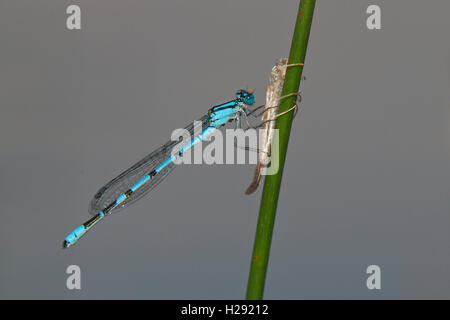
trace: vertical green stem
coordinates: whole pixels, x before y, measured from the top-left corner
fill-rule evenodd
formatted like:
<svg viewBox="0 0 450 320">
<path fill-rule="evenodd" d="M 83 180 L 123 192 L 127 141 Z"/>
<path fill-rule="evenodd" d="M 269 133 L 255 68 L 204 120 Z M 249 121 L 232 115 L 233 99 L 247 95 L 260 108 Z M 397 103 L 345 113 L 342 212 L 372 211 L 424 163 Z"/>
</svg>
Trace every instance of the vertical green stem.
<svg viewBox="0 0 450 320">
<path fill-rule="evenodd" d="M 279 168 L 277 174 L 266 176 L 262 196 L 251 264 L 247 290 L 247 300 L 263 299 L 264 287 L 276 211 L 284 166 L 290 133 L 293 117 L 293 111 L 289 113 L 278 118 L 275 128 L 279 129 L 279 150 L 278 154 Z M 305 58 L 315 4 L 315 0 L 301 0 L 299 7 L 289 58 L 289 64 L 303 63 Z M 285 80 L 282 92 L 282 96 L 298 92 L 303 69 L 303 67 L 293 67 L 287 69 Z M 282 100 L 279 108 L 279 112 L 285 111 L 292 107 L 296 101 L 296 95 Z M 273 157 L 277 156 L 275 151 Z M 273 162 L 278 159 L 272 159 Z"/>
</svg>

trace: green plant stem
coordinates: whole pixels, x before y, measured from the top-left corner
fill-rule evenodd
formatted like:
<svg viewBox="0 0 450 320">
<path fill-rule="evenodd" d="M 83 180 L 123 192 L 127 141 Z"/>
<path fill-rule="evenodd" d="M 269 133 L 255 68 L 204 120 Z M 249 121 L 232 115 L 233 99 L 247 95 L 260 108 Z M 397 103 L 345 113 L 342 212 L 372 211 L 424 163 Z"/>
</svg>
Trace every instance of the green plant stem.
<svg viewBox="0 0 450 320">
<path fill-rule="evenodd" d="M 246 298 L 250 300 L 263 299 L 265 281 L 275 217 L 285 160 L 293 117 L 293 112 L 290 112 L 285 115 L 279 117 L 276 124 L 276 128 L 279 129 L 279 150 L 278 154 L 279 168 L 277 174 L 266 176 L 262 196 L 250 270 Z M 315 4 L 315 0 L 301 0 L 300 3 L 289 58 L 289 64 L 303 63 L 305 58 Z M 287 69 L 285 80 L 282 92 L 282 96 L 298 92 L 303 69 L 303 67 L 294 66 Z M 285 111 L 292 107 L 296 101 L 296 95 L 282 100 L 279 108 L 279 112 Z M 273 157 L 277 156 L 275 151 Z M 273 158 L 272 161 L 278 161 Z"/>
</svg>

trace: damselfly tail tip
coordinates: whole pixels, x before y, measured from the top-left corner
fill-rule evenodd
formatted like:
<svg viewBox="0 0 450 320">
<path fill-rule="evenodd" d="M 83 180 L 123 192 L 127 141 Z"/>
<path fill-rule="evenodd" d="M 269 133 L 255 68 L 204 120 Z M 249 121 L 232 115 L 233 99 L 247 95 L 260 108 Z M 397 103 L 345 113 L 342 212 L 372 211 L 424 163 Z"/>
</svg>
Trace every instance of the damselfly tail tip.
<svg viewBox="0 0 450 320">
<path fill-rule="evenodd" d="M 62 244 L 62 248 L 65 249 L 69 247 L 70 247 L 71 244 L 66 240 L 63 240 Z"/>
</svg>

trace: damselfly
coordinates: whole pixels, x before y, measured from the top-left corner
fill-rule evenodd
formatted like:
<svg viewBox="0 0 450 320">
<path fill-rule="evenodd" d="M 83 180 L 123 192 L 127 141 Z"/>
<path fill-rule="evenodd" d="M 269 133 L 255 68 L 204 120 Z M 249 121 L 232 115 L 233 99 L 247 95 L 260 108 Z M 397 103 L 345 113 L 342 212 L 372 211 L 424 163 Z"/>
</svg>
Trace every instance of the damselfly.
<svg viewBox="0 0 450 320">
<path fill-rule="evenodd" d="M 71 246 L 95 225 L 105 217 L 126 207 L 140 199 L 160 183 L 175 167 L 175 159 L 201 141 L 207 138 L 216 130 L 232 120 L 239 124 L 241 117 L 250 114 L 248 107 L 254 104 L 254 93 L 243 90 L 238 90 L 235 99 L 213 107 L 208 110 L 207 114 L 198 120 L 202 126 L 195 126 L 193 123 L 184 128 L 190 133 L 191 137 L 190 142 L 184 146 L 175 154 L 172 153 L 173 148 L 178 145 L 179 141 L 170 141 L 157 149 L 99 189 L 90 203 L 89 212 L 95 216 L 70 233 L 64 240 L 62 246 L 66 248 Z"/>
</svg>

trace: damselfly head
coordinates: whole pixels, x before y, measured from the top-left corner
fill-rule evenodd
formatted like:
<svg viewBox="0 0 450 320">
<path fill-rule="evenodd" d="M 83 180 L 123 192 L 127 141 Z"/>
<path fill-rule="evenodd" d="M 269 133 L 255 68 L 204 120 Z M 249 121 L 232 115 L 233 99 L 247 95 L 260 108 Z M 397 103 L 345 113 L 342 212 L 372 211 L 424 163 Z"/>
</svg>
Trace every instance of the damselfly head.
<svg viewBox="0 0 450 320">
<path fill-rule="evenodd" d="M 241 89 L 236 92 L 236 97 L 237 99 L 241 99 L 242 101 L 243 102 L 248 105 L 251 105 L 255 102 L 255 98 L 253 92 L 251 92 L 244 90 Z"/>
</svg>

